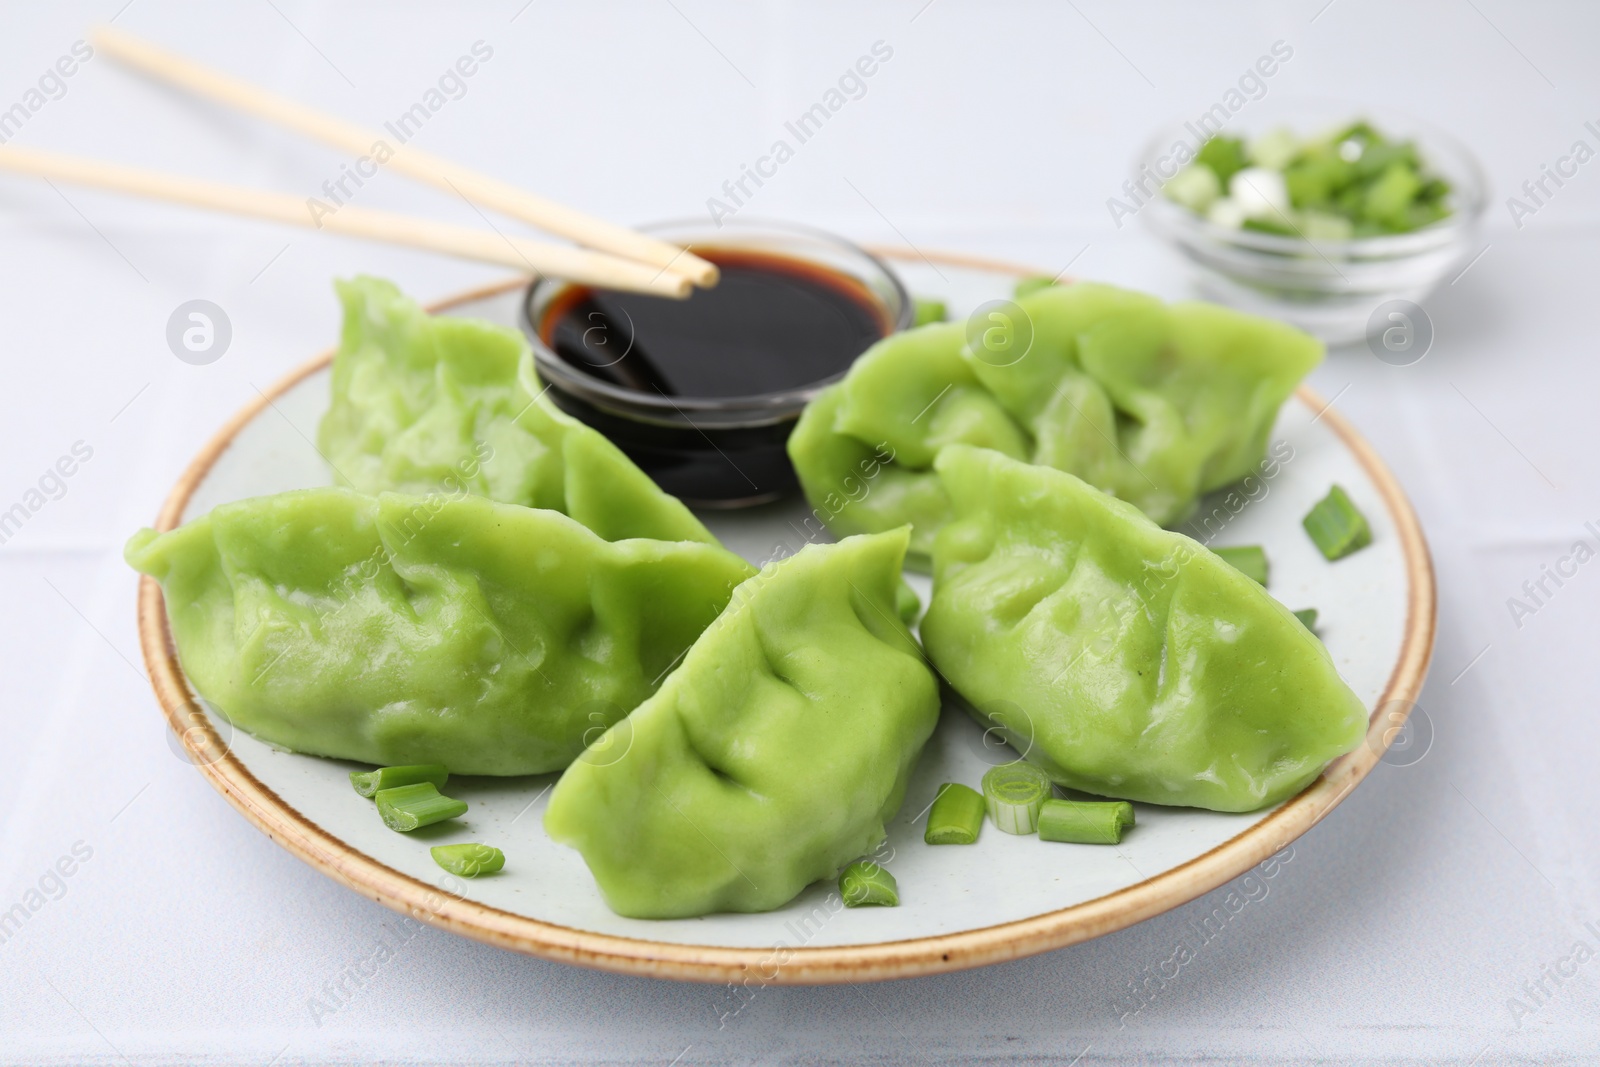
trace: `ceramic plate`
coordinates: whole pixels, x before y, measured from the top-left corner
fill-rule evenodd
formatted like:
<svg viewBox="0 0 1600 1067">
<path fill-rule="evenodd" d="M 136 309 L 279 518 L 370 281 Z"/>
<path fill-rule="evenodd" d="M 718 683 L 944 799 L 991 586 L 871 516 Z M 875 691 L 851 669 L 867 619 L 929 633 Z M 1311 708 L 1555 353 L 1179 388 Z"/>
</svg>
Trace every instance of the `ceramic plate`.
<svg viewBox="0 0 1600 1067">
<path fill-rule="evenodd" d="M 1213 544 L 1262 544 L 1272 562 L 1271 593 L 1291 608 L 1317 607 L 1320 632 L 1344 677 L 1373 712 L 1367 743 L 1335 763 L 1303 793 L 1273 809 L 1244 815 L 1138 805 L 1137 826 L 1118 847 L 1063 845 L 986 831 L 975 846 L 935 848 L 922 844 L 922 820 L 940 782 L 977 783 L 988 766 L 1011 757 L 987 747 L 980 729 L 956 708 L 947 706 L 889 832 L 890 867 L 903 895 L 899 908 L 845 910 L 832 884 L 818 883 L 774 913 L 663 921 L 626 920 L 607 910 L 579 854 L 546 838 L 540 822 L 555 775 L 526 779 L 453 778 L 449 791 L 472 805 L 468 815 L 426 841 L 389 831 L 347 784 L 352 764 L 282 752 L 232 729 L 192 693 L 174 653 L 159 587 L 146 577 L 139 592 L 140 639 L 160 704 L 209 779 L 254 825 L 318 870 L 382 904 L 468 937 L 547 958 L 625 972 L 695 980 L 824 983 L 923 975 L 1020 957 L 1102 935 L 1184 903 L 1241 874 L 1302 834 L 1356 786 L 1383 753 L 1421 686 L 1431 652 L 1436 605 L 1426 544 L 1403 492 L 1372 449 L 1318 398 L 1305 388 L 1286 404 L 1273 434 L 1281 469 L 1249 495 L 1216 496 L 1204 504 Z M 163 531 L 229 500 L 330 483 L 328 469 L 310 443 L 329 397 L 328 353 L 291 374 L 227 423 L 185 472 L 156 520 Z M 952 256 L 931 257 L 880 249 L 893 259 L 913 293 L 944 297 L 954 317 L 1009 291 L 1024 269 Z M 729 547 L 757 563 L 799 546 L 807 505 L 797 499 L 742 512 L 707 512 L 701 517 Z M 1320 558 L 1299 520 L 1333 481 L 1343 485 L 1374 527 L 1372 546 L 1332 566 Z M 433 865 L 426 845 L 476 839 L 501 846 L 509 859 L 502 874 L 473 881 L 456 880 Z M 435 309 L 515 325 L 522 283 L 514 281 L 447 300 Z M 927 579 L 910 577 L 926 603 Z"/>
</svg>

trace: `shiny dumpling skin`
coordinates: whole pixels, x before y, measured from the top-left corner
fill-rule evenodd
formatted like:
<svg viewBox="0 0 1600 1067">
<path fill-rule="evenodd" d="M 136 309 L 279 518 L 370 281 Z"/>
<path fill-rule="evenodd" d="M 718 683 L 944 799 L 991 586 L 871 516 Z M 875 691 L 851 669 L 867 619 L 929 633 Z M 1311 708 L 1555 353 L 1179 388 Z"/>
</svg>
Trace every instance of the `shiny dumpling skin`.
<svg viewBox="0 0 1600 1067">
<path fill-rule="evenodd" d="M 1247 812 L 1285 799 L 1312 781 L 1329 761 L 1360 745 L 1368 722 L 1366 708 L 1340 677 L 1325 647 L 1258 584 L 1188 537 L 1161 529 L 1136 510 L 1066 473 L 1013 460 L 992 451 L 952 445 L 939 456 L 935 468 L 952 500 L 953 516 L 934 544 L 934 590 L 920 629 L 926 652 L 939 671 L 984 720 L 999 725 L 1010 743 L 1062 785 L 1117 799 Z"/>
<path fill-rule="evenodd" d="M 531 353 L 521 333 L 478 320 L 430 315 L 386 280 L 363 277 L 335 283 L 345 311 L 340 346 L 333 359 L 331 404 L 319 427 L 318 442 L 339 483 L 364 493 L 463 491 L 505 502 L 561 511 L 609 540 L 644 537 L 714 543 L 714 538 L 682 503 L 664 492 L 608 439 L 555 407 L 534 372 Z"/>
<path fill-rule="evenodd" d="M 367 497 L 341 488 L 296 491 L 227 504 L 167 534 L 141 530 L 125 549 L 129 564 L 161 582 L 182 667 L 197 691 L 239 728 L 293 751 L 384 765 L 443 762 L 453 773 L 504 775 L 544 773 L 565 767 L 600 732 L 655 690 L 660 678 L 717 614 L 753 568 L 718 546 L 642 539 L 608 542 L 559 513 L 504 504 L 469 495 Z"/>
<path fill-rule="evenodd" d="M 950 444 L 972 445 L 1069 472 L 1132 504 L 1163 525 L 1175 525 L 1191 512 L 1200 495 L 1243 478 L 1260 461 L 1278 408 L 1323 354 L 1318 341 L 1286 325 L 1197 301 L 1167 305 L 1154 297 L 1091 282 L 1045 288 L 1016 300 L 1033 341 L 1021 358 L 985 359 L 968 347 L 964 324 L 935 324 L 885 338 L 858 359 L 846 376 L 807 406 L 788 446 L 807 496 L 836 532 L 857 534 L 912 523 L 911 564 L 926 568 L 938 528 L 949 518 L 949 505 L 931 465 L 941 448 Z M 852 488 L 875 458 L 892 457 L 862 490 Z"/>
<path fill-rule="evenodd" d="M 665 918 L 771 910 L 878 846 L 903 799 L 910 771 L 939 718 L 938 684 L 895 608 L 907 533 L 902 530 L 805 548 L 747 581 L 660 689 L 567 770 L 552 794 L 544 823 L 552 838 L 580 850 L 609 906 L 624 917 Z"/>
</svg>

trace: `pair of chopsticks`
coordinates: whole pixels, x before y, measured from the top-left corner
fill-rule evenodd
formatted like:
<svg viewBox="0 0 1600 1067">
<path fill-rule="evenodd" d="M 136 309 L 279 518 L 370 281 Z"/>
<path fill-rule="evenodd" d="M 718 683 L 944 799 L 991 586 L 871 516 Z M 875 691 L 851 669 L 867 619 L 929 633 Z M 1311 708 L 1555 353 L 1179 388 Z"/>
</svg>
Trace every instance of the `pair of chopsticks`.
<svg viewBox="0 0 1600 1067">
<path fill-rule="evenodd" d="M 0 145 L 0 169 L 434 251 L 597 286 L 682 298 L 695 286 L 716 285 L 717 267 L 684 249 L 594 217 L 409 145 L 396 145 L 384 166 L 457 194 L 472 203 L 520 219 L 585 247 L 575 248 L 349 205 L 314 214 L 307 202 L 295 196 L 227 185 L 14 145 Z M 148 75 L 362 157 L 385 136 L 299 104 L 169 52 L 109 26 L 92 30 L 94 48 Z"/>
</svg>

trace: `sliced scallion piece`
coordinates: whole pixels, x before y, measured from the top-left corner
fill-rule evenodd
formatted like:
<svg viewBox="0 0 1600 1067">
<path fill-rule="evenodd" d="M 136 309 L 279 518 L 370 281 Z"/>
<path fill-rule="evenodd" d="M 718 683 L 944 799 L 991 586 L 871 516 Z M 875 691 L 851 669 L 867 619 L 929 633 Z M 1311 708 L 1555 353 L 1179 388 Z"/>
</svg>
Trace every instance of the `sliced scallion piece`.
<svg viewBox="0 0 1600 1067">
<path fill-rule="evenodd" d="M 1221 184 L 1215 172 L 1202 163 L 1183 168 L 1162 186 L 1162 194 L 1199 214 L 1204 214 L 1222 194 Z"/>
<path fill-rule="evenodd" d="M 443 788 L 448 778 L 447 767 L 439 764 L 383 767 L 369 772 L 350 772 L 350 781 L 356 792 L 365 797 L 372 797 L 380 790 L 428 782 L 439 788 Z"/>
<path fill-rule="evenodd" d="M 1007 833 L 1025 835 L 1035 833 L 1039 813 L 1044 803 L 1051 795 L 1051 782 L 1043 771 L 1029 763 L 1019 761 L 993 767 L 984 774 L 982 784 L 988 815 L 998 828 Z"/>
<path fill-rule="evenodd" d="M 1317 503 L 1303 519 L 1303 526 L 1324 557 L 1331 561 L 1344 557 L 1370 544 L 1372 540 L 1371 529 L 1362 513 L 1354 506 L 1343 489 L 1335 483 L 1331 488 L 1327 496 Z"/>
<path fill-rule="evenodd" d="M 914 316 L 913 325 L 917 326 L 946 321 L 947 317 L 947 307 L 943 300 L 919 297 L 914 299 Z"/>
<path fill-rule="evenodd" d="M 433 783 L 426 782 L 381 790 L 374 794 L 378 810 L 385 824 L 395 831 L 405 832 L 460 816 L 468 810 L 468 805 L 464 802 L 441 795 Z"/>
<path fill-rule="evenodd" d="M 1244 574 L 1263 586 L 1268 584 L 1269 565 L 1264 550 L 1261 546 L 1234 546 L 1214 549 L 1215 554 Z"/>
<path fill-rule="evenodd" d="M 1014 297 L 1020 298 L 1053 285 L 1057 284 L 1055 278 L 1043 275 L 1024 277 L 1014 285 Z"/>
<path fill-rule="evenodd" d="M 961 783 L 947 783 L 942 785 L 929 811 L 924 838 L 926 843 L 932 845 L 958 844 L 963 845 L 976 843 L 981 831 L 986 809 L 985 799 L 980 793 Z"/>
<path fill-rule="evenodd" d="M 1315 632 L 1315 628 L 1318 617 L 1318 610 L 1314 608 L 1308 608 L 1295 611 L 1293 613 L 1298 620 L 1309 630 Z"/>
<path fill-rule="evenodd" d="M 839 888 L 844 904 L 848 907 L 877 906 L 898 906 L 899 901 L 896 881 L 886 869 L 870 861 L 859 860 L 846 867 L 841 873 L 839 879 Z"/>
<path fill-rule="evenodd" d="M 1125 830 L 1135 824 L 1135 817 L 1130 803 L 1121 801 L 1099 802 L 1081 802 L 1055 799 L 1045 801 L 1038 819 L 1038 831 L 1040 839 L 1049 841 L 1091 844 L 1119 844 Z"/>
<path fill-rule="evenodd" d="M 498 872 L 504 867 L 505 855 L 500 849 L 478 843 L 433 846 L 430 850 L 431 856 L 440 867 L 453 874 L 464 877 L 471 877 Z"/>
</svg>

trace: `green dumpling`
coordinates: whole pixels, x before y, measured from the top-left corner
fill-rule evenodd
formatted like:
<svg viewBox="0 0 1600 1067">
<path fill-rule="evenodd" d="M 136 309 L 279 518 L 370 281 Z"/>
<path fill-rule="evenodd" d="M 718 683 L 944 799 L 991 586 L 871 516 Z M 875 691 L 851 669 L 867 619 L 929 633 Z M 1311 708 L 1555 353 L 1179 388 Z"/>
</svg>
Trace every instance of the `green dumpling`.
<svg viewBox="0 0 1600 1067">
<path fill-rule="evenodd" d="M 608 542 L 561 514 L 469 496 L 363 496 L 345 489 L 300 490 L 227 504 L 171 532 L 140 531 L 126 546 L 127 562 L 161 582 L 181 663 L 195 688 L 234 724 L 269 742 L 300 752 L 386 765 L 444 763 L 454 774 L 519 775 L 556 771 L 651 692 L 754 568 L 716 545 L 643 539 Z"/>
<path fill-rule="evenodd" d="M 814 881 L 833 877 L 843 865 L 873 850 L 886 836 L 885 823 L 899 809 L 914 762 L 938 721 L 938 685 L 895 608 L 907 535 L 904 530 L 805 548 L 747 581 L 662 687 L 569 768 L 552 794 L 544 824 L 551 838 L 579 849 L 612 910 L 636 918 L 668 918 L 777 909 Z"/>
<path fill-rule="evenodd" d="M 1067 473 L 1014 460 L 992 451 L 952 445 L 934 464 L 953 505 L 953 520 L 939 533 L 934 550 L 934 587 L 920 633 L 931 661 L 985 721 L 998 725 L 1011 744 L 1063 786 L 1119 799 L 1248 812 L 1291 796 L 1313 780 L 1329 761 L 1359 746 L 1367 725 L 1367 710 L 1338 674 L 1327 650 L 1293 615 L 1252 580 L 1188 537 L 1161 529 L 1135 509 Z"/>
<path fill-rule="evenodd" d="M 889 337 L 862 354 L 843 380 L 823 392 L 807 407 L 789 441 L 789 452 L 810 502 L 839 535 L 913 525 L 912 565 L 926 567 L 938 529 L 949 517 L 949 503 L 931 466 L 941 447 L 957 443 L 993 449 L 1014 458 L 1070 472 L 1139 508 L 1163 526 L 1183 521 L 1202 494 L 1242 479 L 1260 462 L 1277 410 L 1322 356 L 1321 343 L 1290 326 L 1205 303 L 1166 304 L 1153 297 L 1100 284 L 1079 283 L 1041 288 L 1014 301 L 1022 316 L 996 319 L 1017 347 L 1032 333 L 1023 355 L 974 353 L 962 324 L 933 324 Z"/>
<path fill-rule="evenodd" d="M 535 376 L 530 349 L 520 332 L 466 318 L 430 315 L 386 280 L 364 277 L 336 283 L 345 313 L 341 342 L 332 365 L 332 403 L 318 430 L 319 446 L 340 483 L 363 493 L 463 491 L 505 502 L 561 511 L 609 540 L 641 537 L 714 543 L 714 538 L 681 502 L 667 494 L 602 435 L 556 408 Z"/>
</svg>

